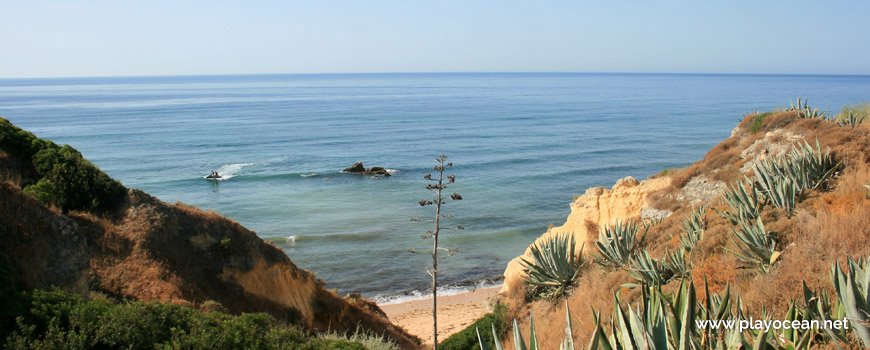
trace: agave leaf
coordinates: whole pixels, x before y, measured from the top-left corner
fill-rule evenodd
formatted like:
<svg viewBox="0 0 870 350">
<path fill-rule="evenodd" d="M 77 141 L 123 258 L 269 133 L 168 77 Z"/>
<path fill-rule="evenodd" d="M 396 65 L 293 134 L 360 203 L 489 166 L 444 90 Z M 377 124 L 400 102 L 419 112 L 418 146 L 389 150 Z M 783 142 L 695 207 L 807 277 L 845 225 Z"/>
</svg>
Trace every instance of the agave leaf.
<svg viewBox="0 0 870 350">
<path fill-rule="evenodd" d="M 513 336 L 515 349 L 520 350 L 528 350 L 523 339 L 520 329 L 517 323 L 516 319 L 514 319 L 513 322 Z"/>
<path fill-rule="evenodd" d="M 496 331 L 494 324 L 491 324 L 492 331 L 495 348 L 495 350 L 504 350 L 502 344 L 501 344 L 499 339 L 499 335 Z"/>
<path fill-rule="evenodd" d="M 534 315 L 530 314 L 530 327 L 529 346 L 528 350 L 538 350 L 538 343 L 536 334 L 534 321 L 533 316 Z"/>
<path fill-rule="evenodd" d="M 564 303 L 566 312 L 566 325 L 563 340 L 560 346 L 560 350 L 574 350 L 574 346 L 572 330 L 572 322 L 570 312 L 567 301 L 566 299 Z"/>
<path fill-rule="evenodd" d="M 478 327 L 476 325 L 475 328 L 476 332 L 480 347 L 481 350 L 489 350 L 489 348 L 487 344 L 481 335 Z"/>
</svg>

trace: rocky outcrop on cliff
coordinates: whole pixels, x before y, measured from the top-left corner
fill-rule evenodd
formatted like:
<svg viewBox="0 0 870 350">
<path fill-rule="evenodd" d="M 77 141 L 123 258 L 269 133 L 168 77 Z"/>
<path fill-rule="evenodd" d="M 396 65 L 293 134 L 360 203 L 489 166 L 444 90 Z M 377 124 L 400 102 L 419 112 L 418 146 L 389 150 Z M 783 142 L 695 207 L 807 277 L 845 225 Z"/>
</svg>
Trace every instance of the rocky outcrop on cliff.
<svg viewBox="0 0 870 350">
<path fill-rule="evenodd" d="M 664 177 L 648 179 L 640 182 L 630 176 L 619 180 L 612 188 L 598 187 L 589 188 L 584 195 L 577 197 L 571 205 L 571 212 L 563 226 L 549 228 L 547 232 L 535 240 L 533 244 L 538 244 L 560 235 L 569 234 L 574 236 L 577 245 L 576 249 L 580 249 L 582 245 L 597 239 L 599 227 L 603 227 L 616 221 L 638 218 L 643 214 L 667 217 L 668 211 L 652 208 L 648 200 L 650 194 L 670 186 L 670 178 Z M 520 259 L 533 260 L 530 244 L 523 255 L 512 260 L 508 265 L 504 273 L 505 281 L 502 291 L 506 291 L 511 286 L 515 285 L 516 280 L 523 279 L 526 275 L 520 263 Z"/>
</svg>

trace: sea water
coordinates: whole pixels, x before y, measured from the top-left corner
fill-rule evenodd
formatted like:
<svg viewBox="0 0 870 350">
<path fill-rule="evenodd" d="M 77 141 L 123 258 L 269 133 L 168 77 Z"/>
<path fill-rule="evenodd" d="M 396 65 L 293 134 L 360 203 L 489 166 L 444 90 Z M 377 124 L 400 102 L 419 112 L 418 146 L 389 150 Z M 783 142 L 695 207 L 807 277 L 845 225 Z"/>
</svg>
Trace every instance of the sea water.
<svg viewBox="0 0 870 350">
<path fill-rule="evenodd" d="M 517 256 L 552 224 L 561 225 L 569 213 L 572 198 L 593 186 L 610 186 L 621 177 L 645 178 L 664 169 L 688 166 L 725 138 L 745 113 L 786 107 L 797 97 L 808 97 L 810 105 L 836 113 L 844 105 L 870 100 L 870 76 L 808 76 L 635 74 L 464 74 L 372 74 L 134 77 L 0 80 L 0 115 L 43 138 L 70 145 L 126 186 L 144 190 L 169 203 L 181 201 L 228 216 L 281 247 L 296 264 L 315 273 L 339 292 L 359 292 L 382 302 L 423 296 L 430 280 L 424 269 L 432 261 L 428 255 L 408 253 L 408 249 L 431 250 L 431 240 L 420 239 L 433 225 L 409 220 L 433 218 L 434 207 L 419 207 L 417 201 L 433 197 L 422 176 L 431 172 L 438 155 L 447 154 L 457 179 L 446 191 L 461 193 L 463 201 L 448 202 L 443 211 L 454 216 L 445 225 L 463 225 L 466 230 L 442 232 L 441 246 L 459 249 L 457 254 L 439 265 L 446 293 L 497 282 L 508 261 Z M 393 177 L 375 177 L 338 173 L 358 161 L 391 169 Z M 218 183 L 202 178 L 214 169 L 224 177 Z"/>
</svg>

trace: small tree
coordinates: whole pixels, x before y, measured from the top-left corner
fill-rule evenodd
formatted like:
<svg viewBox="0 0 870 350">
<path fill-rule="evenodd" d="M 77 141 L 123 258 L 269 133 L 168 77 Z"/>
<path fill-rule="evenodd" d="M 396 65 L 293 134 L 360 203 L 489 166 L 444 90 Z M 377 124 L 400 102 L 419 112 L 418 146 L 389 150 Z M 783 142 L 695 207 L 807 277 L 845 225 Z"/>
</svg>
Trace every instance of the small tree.
<svg viewBox="0 0 870 350">
<path fill-rule="evenodd" d="M 431 254 L 432 260 L 432 271 L 426 268 L 426 272 L 432 277 L 432 293 L 433 307 L 432 311 L 433 319 L 433 349 L 437 350 L 438 346 L 437 333 L 437 310 L 438 262 L 456 254 L 457 248 L 443 248 L 439 247 L 439 236 L 441 229 L 448 229 L 461 230 L 465 228 L 460 225 L 453 227 L 440 227 L 441 219 L 452 219 L 451 215 L 443 214 L 441 210 L 445 200 L 441 193 L 446 189 L 447 185 L 455 182 L 455 175 L 451 174 L 445 178 L 444 173 L 446 167 L 452 167 L 452 163 L 446 163 L 447 156 L 443 154 L 434 160 L 439 164 L 433 168 L 439 174 L 437 179 L 433 178 L 433 174 L 427 174 L 423 177 L 432 182 L 425 187 L 434 192 L 435 196 L 435 200 L 425 199 L 418 201 L 419 206 L 436 205 L 436 211 L 434 220 L 424 220 L 427 222 L 434 222 L 434 230 L 428 230 L 426 234 L 420 237 L 433 240 L 433 247 L 431 252 L 422 252 L 420 253 Z M 462 198 L 460 194 L 454 192 L 450 197 L 451 200 L 461 200 Z M 440 257 L 438 255 L 439 250 L 443 250 L 448 255 Z M 420 221 L 416 216 L 411 221 Z M 418 253 L 413 248 L 411 252 Z"/>
</svg>

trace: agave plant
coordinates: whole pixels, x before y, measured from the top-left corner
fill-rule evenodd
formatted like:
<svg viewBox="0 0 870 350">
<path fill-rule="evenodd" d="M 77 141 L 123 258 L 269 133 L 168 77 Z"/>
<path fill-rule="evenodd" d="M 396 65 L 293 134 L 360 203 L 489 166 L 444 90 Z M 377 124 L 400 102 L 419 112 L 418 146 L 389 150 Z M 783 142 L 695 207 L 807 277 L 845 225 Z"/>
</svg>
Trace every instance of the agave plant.
<svg viewBox="0 0 870 350">
<path fill-rule="evenodd" d="M 854 329 L 856 336 L 861 339 L 865 347 L 870 348 L 870 256 L 867 260 L 860 259 L 856 261 L 852 257 L 847 257 L 848 273 L 840 267 L 839 262 L 833 262 L 831 270 L 831 276 L 832 282 L 836 291 L 838 300 L 850 322 L 850 328 Z"/>
<path fill-rule="evenodd" d="M 583 247 L 575 255 L 575 239 L 572 233 L 555 237 L 539 245 L 532 245 L 531 250 L 534 259 L 534 263 L 521 258 L 521 265 L 529 272 L 525 282 L 533 287 L 530 293 L 534 296 L 545 296 L 556 300 L 563 295 L 573 284 L 579 275 L 585 263 L 583 256 Z"/>
<path fill-rule="evenodd" d="M 798 200 L 798 196 L 801 192 L 801 187 L 795 179 L 789 176 L 783 174 L 786 168 L 780 166 L 777 161 L 771 160 L 756 163 L 753 167 L 756 179 L 754 186 L 765 196 L 766 202 L 771 204 L 778 208 L 785 208 L 789 216 L 790 216 Z"/>
<path fill-rule="evenodd" d="M 639 252 L 632 258 L 630 266 L 626 268 L 626 272 L 637 281 L 649 286 L 658 286 L 666 284 L 674 275 L 667 264 L 657 259 L 651 258 L 646 249 L 641 248 Z M 630 287 L 634 287 L 637 285 L 626 285 Z"/>
<path fill-rule="evenodd" d="M 864 122 L 866 116 L 858 113 L 848 112 L 848 114 L 841 115 L 837 118 L 837 122 L 839 126 L 844 127 L 851 127 L 853 128 Z"/>
<path fill-rule="evenodd" d="M 741 222 L 738 230 L 732 230 L 733 236 L 731 239 L 737 247 L 739 251 L 725 249 L 738 257 L 737 258 L 747 265 L 761 268 L 765 273 L 777 261 L 781 253 L 778 249 L 779 245 L 778 237 L 776 232 L 767 232 L 764 227 L 761 218 L 757 218 L 754 222 L 750 223 L 745 222 Z"/>
<path fill-rule="evenodd" d="M 835 162 L 827 150 L 823 154 L 817 139 L 815 148 L 805 141 L 794 146 L 786 156 L 759 162 L 753 166 L 755 178 L 753 184 L 764 197 L 766 202 L 781 208 L 785 208 L 790 216 L 796 203 L 800 201 L 805 190 L 814 189 L 822 187 L 838 168 L 839 164 Z"/>
<path fill-rule="evenodd" d="M 599 239 L 596 244 L 599 255 L 594 260 L 599 264 L 606 267 L 623 267 L 629 265 L 634 254 L 641 246 L 643 237 L 637 239 L 638 227 L 633 221 L 622 222 L 618 221 L 614 224 L 606 227 L 599 231 Z"/>
<path fill-rule="evenodd" d="M 846 316 L 845 311 L 841 304 L 837 305 L 833 305 L 826 289 L 823 288 L 819 291 L 810 290 L 804 281 L 803 285 L 804 303 L 806 310 L 806 314 L 809 319 L 816 320 L 820 323 L 829 320 L 844 319 Z M 833 340 L 835 344 L 847 342 L 846 333 L 845 329 L 824 328 L 825 333 Z"/>
<path fill-rule="evenodd" d="M 691 267 L 691 263 L 687 262 L 686 257 L 687 253 L 685 249 L 680 249 L 679 251 L 669 252 L 666 249 L 664 257 L 665 258 L 664 263 L 667 269 L 672 273 L 675 278 L 685 278 L 690 276 Z"/>
<path fill-rule="evenodd" d="M 513 321 L 513 334 L 514 346 L 516 350 L 539 350 L 538 341 L 533 317 L 530 313 L 530 331 L 528 345 L 527 347 L 515 318 Z M 566 326 L 563 339 L 560 345 L 560 350 L 574 350 L 573 336 L 570 312 L 566 300 L 565 304 L 566 316 Z M 503 350 L 503 346 L 500 342 L 498 334 L 493 324 L 491 325 L 493 337 L 495 345 L 495 350 Z M 478 338 L 481 350 L 489 350 L 487 343 L 481 336 L 478 328 L 476 328 Z"/>
<path fill-rule="evenodd" d="M 751 183 L 747 185 L 744 181 L 738 181 L 731 185 L 729 190 L 726 190 L 724 198 L 726 203 L 731 209 L 731 211 L 721 211 L 714 209 L 720 215 L 724 218 L 729 220 L 732 224 L 736 225 L 741 222 L 747 222 L 755 220 L 760 215 L 762 208 L 762 198 L 760 198 L 755 186 Z"/>
<path fill-rule="evenodd" d="M 683 217 L 680 238 L 681 245 L 686 252 L 691 252 L 702 238 L 704 233 L 707 228 L 706 215 L 707 207 L 703 205 L 693 210 L 692 214 L 684 218 Z"/>
<path fill-rule="evenodd" d="M 792 148 L 788 155 L 788 168 L 785 175 L 794 179 L 800 186 L 800 190 L 816 189 L 824 186 L 826 182 L 834 173 L 839 167 L 839 163 L 835 161 L 829 151 L 822 152 L 818 140 L 816 140 L 816 148 L 812 147 L 808 142 L 799 143 Z"/>
<path fill-rule="evenodd" d="M 788 110 L 798 111 L 800 117 L 805 119 L 818 118 L 824 118 L 828 115 L 825 111 L 821 111 L 817 108 L 813 109 L 809 107 L 807 103 L 807 99 L 803 99 L 803 104 L 801 97 L 797 97 L 797 104 L 791 101 L 791 105 Z"/>
</svg>

